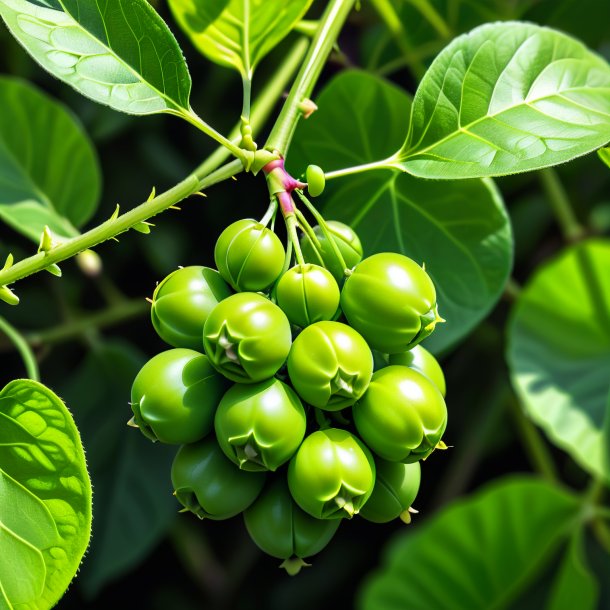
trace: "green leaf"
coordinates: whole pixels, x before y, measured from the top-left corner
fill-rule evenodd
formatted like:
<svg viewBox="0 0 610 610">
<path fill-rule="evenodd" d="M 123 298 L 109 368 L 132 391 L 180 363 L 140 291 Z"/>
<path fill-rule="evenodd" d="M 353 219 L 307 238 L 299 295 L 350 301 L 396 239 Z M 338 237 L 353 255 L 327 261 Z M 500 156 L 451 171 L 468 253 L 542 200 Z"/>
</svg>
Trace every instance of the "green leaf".
<svg viewBox="0 0 610 610">
<path fill-rule="evenodd" d="M 390 163 L 414 175 L 429 178 L 447 179 L 505 175 L 556 165 L 592 151 L 610 141 L 610 67 L 607 62 L 587 49 L 583 44 L 560 32 L 526 23 L 507 22 L 483 25 L 451 42 L 437 57 L 420 83 L 413 102 L 411 128 L 403 146 Z"/>
<path fill-rule="evenodd" d="M 10 77 L 0 77 L 0 198 L 0 218 L 14 229 L 37 243 L 46 225 L 58 238 L 69 238 L 79 234 L 77 229 L 89 220 L 95 211 L 99 200 L 101 178 L 96 152 L 79 122 L 64 106 L 25 82 Z"/>
<path fill-rule="evenodd" d="M 280 3 L 261 0 L 169 0 L 169 4 L 176 20 L 198 50 L 211 60 L 223 66 L 235 68 L 246 77 L 251 78 L 254 69 L 261 59 L 287 35 L 306 12 L 311 4 L 312 0 L 285 0 Z"/>
<path fill-rule="evenodd" d="M 12 34 L 42 67 L 89 98 L 123 112 L 139 115 L 188 110 L 191 81 L 183 55 L 171 31 L 146 0 L 106 0 L 102 2 L 83 2 L 76 0 L 0 0 L 0 13 Z"/>
<path fill-rule="evenodd" d="M 606 147 L 598 150 L 598 155 L 601 160 L 610 168 L 610 147 Z"/>
<path fill-rule="evenodd" d="M 566 451 L 584 468 L 594 474 L 610 479 L 610 464 L 608 460 L 608 439 L 604 438 L 604 424 L 608 419 L 608 397 L 610 384 L 610 241 L 599 239 L 581 243 L 568 249 L 555 259 L 540 267 L 524 288 L 514 308 L 508 330 L 508 346 L 507 357 L 512 380 L 526 411 L 536 423 L 544 429 L 551 441 Z"/>
<path fill-rule="evenodd" d="M 35 602 L 43 593 L 47 571 L 42 550 L 54 546 L 57 542 L 59 535 L 53 518 L 43 502 L 0 469 L 0 595 L 4 596 L 5 602 L 12 605 Z M 23 578 L 22 574 L 28 574 L 30 578 Z"/>
<path fill-rule="evenodd" d="M 79 575 L 79 582 L 88 596 L 93 597 L 107 583 L 118 578 L 142 562 L 165 534 L 176 516 L 180 507 L 173 497 L 170 475 L 171 463 L 177 447 L 151 443 L 137 430 L 126 426 L 132 414 L 129 405 L 131 384 L 146 357 L 128 344 L 113 342 L 104 344 L 88 354 L 81 366 L 74 371 L 61 392 L 74 406 L 78 424 L 87 447 L 92 480 L 96 493 L 94 512 L 92 543 L 85 563 Z"/>
<path fill-rule="evenodd" d="M 491 181 L 471 180 L 452 183 L 425 181 L 399 172 L 383 170 L 368 172 L 329 182 L 323 198 L 325 217 L 349 223 L 361 238 L 366 255 L 388 250 L 400 252 L 425 265 L 437 288 L 439 312 L 448 322 L 438 326 L 426 343 L 426 347 L 436 352 L 442 351 L 469 333 L 476 324 L 486 316 L 501 294 L 512 265 L 512 238 L 510 225 L 501 197 Z M 298 128 L 290 162 L 295 169 L 313 162 L 328 170 L 369 162 L 388 153 L 406 130 L 404 109 L 408 109 L 410 100 L 403 91 L 381 79 L 359 72 L 345 72 L 333 79 L 316 100 L 320 109 Z M 376 113 L 364 112 L 368 108 L 376 108 Z"/>
<path fill-rule="evenodd" d="M 61 400 L 49 389 L 37 382 L 29 380 L 16 380 L 8 384 L 0 393 L 0 607 L 46 610 L 54 606 L 62 596 L 76 572 L 89 541 L 91 525 L 91 487 L 79 434 L 71 415 Z"/>
<path fill-rule="evenodd" d="M 594 575 L 586 564 L 583 542 L 583 532 L 580 530 L 575 533 L 565 554 L 555 582 L 553 586 L 546 610 L 563 610 L 567 608 L 577 608 L 581 610 L 594 610 L 598 607 L 597 602 L 599 594 L 599 587 Z"/>
<path fill-rule="evenodd" d="M 428 610 L 433 607 L 448 610 L 484 610 L 504 608 L 541 571 L 557 547 L 575 525 L 580 505 L 578 497 L 540 480 L 516 477 L 496 481 L 474 496 L 453 504 L 426 523 L 396 537 L 386 553 L 382 567 L 369 578 L 362 590 L 358 606 L 360 610 Z"/>
</svg>

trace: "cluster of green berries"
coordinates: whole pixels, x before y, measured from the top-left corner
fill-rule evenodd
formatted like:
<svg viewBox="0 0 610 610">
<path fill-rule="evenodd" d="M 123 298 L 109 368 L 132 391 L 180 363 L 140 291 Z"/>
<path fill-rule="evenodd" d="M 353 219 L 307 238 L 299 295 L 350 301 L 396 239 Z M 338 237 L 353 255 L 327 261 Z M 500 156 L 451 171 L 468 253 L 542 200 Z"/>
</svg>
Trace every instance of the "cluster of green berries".
<svg viewBox="0 0 610 610">
<path fill-rule="evenodd" d="M 406 522 L 420 483 L 420 462 L 439 446 L 447 423 L 444 376 L 436 359 L 419 344 L 439 322 L 434 285 L 424 269 L 403 254 L 381 253 L 362 259 L 362 246 L 353 229 L 339 222 L 327 221 L 324 231 L 315 226 L 316 241 L 302 237 L 301 250 L 305 262 L 285 270 L 285 246 L 272 230 L 251 219 L 231 223 L 219 236 L 214 253 L 217 270 L 199 265 L 177 269 L 158 284 L 152 299 L 151 320 L 159 336 L 173 348 L 159 353 L 144 365 L 132 385 L 133 422 L 152 440 L 180 445 L 170 473 L 177 501 L 200 518 L 226 519 L 242 513 L 251 539 L 268 554 L 283 559 L 288 573 L 294 573 L 329 542 L 344 517 L 361 516 L 378 524 L 402 517 Z"/>
</svg>

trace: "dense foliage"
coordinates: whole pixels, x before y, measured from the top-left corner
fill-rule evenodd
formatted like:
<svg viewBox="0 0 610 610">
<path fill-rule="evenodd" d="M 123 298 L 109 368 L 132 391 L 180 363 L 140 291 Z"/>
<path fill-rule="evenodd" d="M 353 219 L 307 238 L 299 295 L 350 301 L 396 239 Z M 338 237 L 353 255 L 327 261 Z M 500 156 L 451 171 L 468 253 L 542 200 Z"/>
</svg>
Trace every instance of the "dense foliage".
<svg viewBox="0 0 610 610">
<path fill-rule="evenodd" d="M 250 0 L 0 0 L 0 180 L 0 542 L 0 608 L 107 608 L 136 591 L 143 609 L 306 609 L 328 604 L 362 610 L 530 608 L 595 610 L 610 607 L 610 197 L 610 4 L 587 0 L 368 0 L 257 2 Z"/>
</svg>

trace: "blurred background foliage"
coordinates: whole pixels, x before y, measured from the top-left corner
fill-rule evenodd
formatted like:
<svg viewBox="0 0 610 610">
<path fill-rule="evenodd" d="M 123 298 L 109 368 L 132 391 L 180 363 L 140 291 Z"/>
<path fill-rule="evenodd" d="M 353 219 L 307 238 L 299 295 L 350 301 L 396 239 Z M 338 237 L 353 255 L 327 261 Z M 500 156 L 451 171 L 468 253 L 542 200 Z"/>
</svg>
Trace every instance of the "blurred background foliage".
<svg viewBox="0 0 610 610">
<path fill-rule="evenodd" d="M 332 543 L 296 578 L 289 577 L 251 543 L 239 516 L 224 522 L 200 522 L 191 514 L 179 514 L 168 475 L 174 448 L 153 446 L 128 426 L 130 385 L 143 361 L 165 348 L 151 327 L 147 302 L 157 282 L 179 265 L 213 265 L 213 246 L 218 233 L 234 219 L 262 216 L 269 202 L 264 179 L 245 175 L 209 190 L 207 199 L 193 198 L 155 218 L 151 235 L 128 233 L 97 248 L 104 271 L 93 278 L 83 273 L 74 259 L 63 264 L 62 280 L 45 273 L 19 282 L 20 307 L 2 309 L 8 320 L 23 332 L 37 352 L 43 381 L 67 402 L 82 433 L 94 489 L 93 541 L 78 576 L 57 608 L 106 609 L 136 595 L 139 608 L 299 610 L 327 605 L 337 608 L 360 606 L 366 610 L 419 607 L 610 608 L 610 562 L 600 543 L 608 534 L 587 529 L 561 547 L 558 533 L 566 531 L 580 506 L 568 489 L 584 491 L 590 477 L 569 454 L 553 445 L 524 415 L 510 380 L 505 357 L 507 324 L 519 287 L 567 246 L 548 199 L 548 184 L 539 171 L 496 180 L 509 212 L 515 246 L 513 276 L 496 305 L 467 336 L 439 353 L 448 384 L 449 425 L 445 438 L 451 448 L 426 460 L 413 524 L 376 525 L 357 518 L 342 524 Z M 593 0 L 366 0 L 352 14 L 316 91 L 347 67 L 363 69 L 412 93 L 427 65 L 454 36 L 491 20 L 523 19 L 558 28 L 610 59 L 610 3 Z M 154 185 L 159 193 L 179 181 L 215 149 L 212 141 L 171 116 L 128 117 L 89 101 L 38 68 L 3 27 L 0 31 L 0 73 L 28 80 L 72 110 L 90 136 L 99 155 L 103 179 L 101 203 L 86 228 L 110 217 L 118 202 L 124 211 L 145 200 Z M 193 81 L 192 106 L 219 131 L 228 134 L 241 110 L 241 82 L 235 74 L 200 57 L 174 22 L 164 1 L 151 2 L 170 26 L 185 53 Z M 594 154 L 557 168 L 556 173 L 587 235 L 608 236 L 610 229 L 610 172 Z M 33 244 L 3 224 L 0 228 L 0 261 L 11 251 L 19 259 L 33 253 Z M 259 65 L 253 98 L 300 35 L 294 32 Z M 20 360 L 7 340 L 0 336 L 1 385 L 24 374 Z M 445 582 L 455 582 L 453 599 L 424 603 Z M 503 531 L 484 557 L 473 552 L 489 531 Z M 406 573 L 420 584 L 407 607 L 401 593 Z M 306 167 L 296 142 L 293 172 L 298 175 Z M 384 221 L 373 214 L 366 223 L 370 228 Z M 308 17 L 315 18 L 322 4 L 316 1 Z M 521 543 L 513 556 L 508 551 L 515 538 Z M 390 5 L 395 19 L 384 19 Z M 577 328 L 569 340 L 580 341 Z"/>
</svg>

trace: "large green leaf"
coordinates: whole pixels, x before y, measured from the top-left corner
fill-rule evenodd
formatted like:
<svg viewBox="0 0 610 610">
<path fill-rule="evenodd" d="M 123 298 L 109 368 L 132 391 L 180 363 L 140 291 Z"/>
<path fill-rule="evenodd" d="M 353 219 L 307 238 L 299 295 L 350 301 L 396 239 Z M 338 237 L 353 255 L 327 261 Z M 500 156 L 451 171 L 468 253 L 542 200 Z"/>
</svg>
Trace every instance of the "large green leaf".
<svg viewBox="0 0 610 610">
<path fill-rule="evenodd" d="M 251 79 L 254 68 L 262 58 L 286 36 L 305 13 L 313 0 L 285 0 L 281 2 L 270 2 L 263 0 L 169 0 L 169 4 L 176 19 L 184 31 L 189 36 L 196 48 L 211 60 L 221 65 L 235 68 L 244 75 Z"/>
<path fill-rule="evenodd" d="M 91 99 L 126 113 L 141 115 L 189 108 L 191 81 L 183 55 L 171 31 L 146 0 L 104 0 L 95 2 L 78 0 L 0 0 L 0 14 L 15 37 L 41 66 Z"/>
<path fill-rule="evenodd" d="M 428 610 L 435 607 L 445 610 L 485 610 L 505 608 L 543 568 L 556 548 L 576 524 L 580 507 L 579 498 L 538 479 L 516 478 L 496 481 L 474 496 L 452 505 L 426 523 L 395 538 L 384 559 L 382 567 L 364 584 L 358 606 L 362 610 Z"/>
<path fill-rule="evenodd" d="M 91 528 L 91 487 L 79 434 L 71 415 L 61 400 L 49 389 L 36 381 L 16 380 L 8 384 L 0 393 L 0 609 L 49 610 L 62 596 L 75 574 L 88 544 Z"/>
<path fill-rule="evenodd" d="M 451 183 L 427 181 L 398 172 L 384 170 L 364 173 L 330 183 L 324 198 L 324 213 L 327 218 L 340 220 L 353 226 L 362 240 L 366 255 L 389 250 L 403 253 L 425 265 L 437 288 L 440 313 L 448 322 L 439 326 L 426 342 L 426 347 L 438 352 L 465 336 L 489 311 L 501 294 L 512 265 L 512 239 L 509 221 L 501 197 L 491 181 L 471 180 Z M 361 72 L 345 72 L 333 79 L 316 100 L 320 109 L 298 129 L 290 165 L 298 168 L 312 162 L 328 170 L 368 162 L 387 154 L 400 140 L 406 129 L 406 115 L 410 102 L 407 94 L 385 81 Z"/>
<path fill-rule="evenodd" d="M 508 22 L 484 25 L 454 40 L 435 59 L 420 84 L 414 98 L 410 131 L 402 148 L 390 162 L 407 172 L 421 177 L 447 179 L 503 175 L 532 170 L 561 163 L 594 150 L 610 141 L 610 67 L 607 62 L 587 49 L 583 44 L 560 32 L 526 23 Z"/>
<path fill-rule="evenodd" d="M 74 405 L 77 420 L 87 447 L 92 480 L 96 493 L 92 541 L 87 560 L 79 576 L 79 583 L 89 596 L 93 596 L 107 583 L 117 578 L 141 563 L 168 530 L 180 507 L 173 497 L 170 476 L 171 462 L 177 448 L 148 441 L 138 430 L 125 425 L 131 414 L 129 404 L 131 383 L 145 360 L 144 356 L 129 345 L 114 342 L 102 345 L 88 355 L 63 388 L 62 393 Z"/>
<path fill-rule="evenodd" d="M 553 585 L 546 610 L 563 610 L 567 608 L 577 608 L 581 610 L 595 610 L 597 606 L 598 592 L 599 588 L 595 577 L 586 563 L 582 533 L 582 529 L 574 535 L 564 556 L 556 579 Z"/>
<path fill-rule="evenodd" d="M 610 479 L 610 465 L 608 461 L 608 440 L 604 435 L 604 425 L 608 418 L 608 396 L 610 388 L 610 259 L 610 241 L 601 239 L 584 242 L 565 251 L 557 258 L 539 269 L 525 287 L 514 308 L 508 331 L 509 344 L 507 354 L 512 380 L 526 411 L 545 431 L 553 442 L 565 450 L 587 470 Z"/>
<path fill-rule="evenodd" d="M 0 219 L 37 243 L 46 224 L 57 237 L 72 237 L 78 234 L 77 228 L 90 219 L 98 203 L 100 192 L 100 172 L 95 150 L 79 123 L 65 107 L 25 82 L 3 76 L 0 80 L 0 198 Z"/>
</svg>

